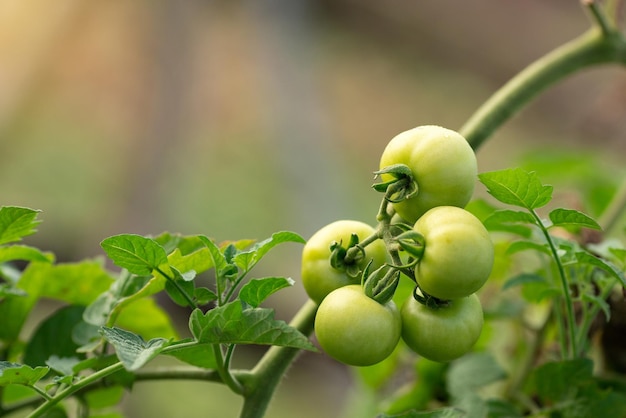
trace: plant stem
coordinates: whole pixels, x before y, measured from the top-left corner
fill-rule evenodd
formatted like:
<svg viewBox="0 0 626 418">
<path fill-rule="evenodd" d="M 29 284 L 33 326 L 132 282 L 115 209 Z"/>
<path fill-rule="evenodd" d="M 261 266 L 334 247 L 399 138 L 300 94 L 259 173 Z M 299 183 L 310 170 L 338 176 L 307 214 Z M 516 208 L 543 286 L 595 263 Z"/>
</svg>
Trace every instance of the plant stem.
<svg viewBox="0 0 626 418">
<path fill-rule="evenodd" d="M 240 418 L 258 418 L 263 417 L 275 390 L 283 375 L 296 356 L 301 350 L 296 348 L 277 346 L 272 346 L 254 368 L 249 379 L 245 379 L 244 383 L 246 390 L 244 393 L 244 403 L 240 414 Z M 291 321 L 290 325 L 294 327 L 304 334 L 309 335 L 313 332 L 315 315 L 317 311 L 317 305 L 309 299 L 301 308 Z"/>
<path fill-rule="evenodd" d="M 243 388 L 241 384 L 231 373 L 229 368 L 229 364 L 230 356 L 227 356 L 228 361 L 224 361 L 224 355 L 220 344 L 214 344 L 212 345 L 217 367 L 217 371 L 220 376 L 222 380 L 233 392 L 237 394 L 242 394 Z"/>
<path fill-rule="evenodd" d="M 605 14 L 603 9 L 599 6 L 597 1 L 593 0 L 582 0 L 583 5 L 584 5 L 589 9 L 594 20 L 597 25 L 601 30 L 605 36 L 609 35 L 615 31 L 611 26 Z"/>
<path fill-rule="evenodd" d="M 541 230 L 548 244 L 554 260 L 557 266 L 563 290 L 567 316 L 567 323 L 569 338 L 569 354 L 573 359 L 578 352 L 576 335 L 576 325 L 574 313 L 572 297 L 571 298 L 569 283 L 562 263 L 553 240 L 540 218 L 534 210 L 529 210 L 535 219 L 537 224 Z M 562 351 L 566 352 L 567 342 L 565 337 L 561 342 Z M 558 305 L 555 304 L 555 309 L 558 309 Z"/>
<path fill-rule="evenodd" d="M 96 372 L 84 378 L 73 385 L 55 395 L 42 404 L 29 415 L 28 418 L 34 418 L 43 416 L 46 413 L 62 400 L 70 396 L 85 387 L 96 382 L 105 377 L 123 369 L 124 368 L 122 363 L 118 362 Z"/>
<path fill-rule="evenodd" d="M 619 63 L 626 66 L 626 41 L 619 33 L 605 34 L 596 27 L 575 39 L 555 49 L 528 66 L 509 81 L 485 102 L 468 120 L 459 131 L 468 141 L 475 150 L 498 128 L 534 97 L 551 85 L 580 69 L 593 65 L 607 63 Z"/>
</svg>

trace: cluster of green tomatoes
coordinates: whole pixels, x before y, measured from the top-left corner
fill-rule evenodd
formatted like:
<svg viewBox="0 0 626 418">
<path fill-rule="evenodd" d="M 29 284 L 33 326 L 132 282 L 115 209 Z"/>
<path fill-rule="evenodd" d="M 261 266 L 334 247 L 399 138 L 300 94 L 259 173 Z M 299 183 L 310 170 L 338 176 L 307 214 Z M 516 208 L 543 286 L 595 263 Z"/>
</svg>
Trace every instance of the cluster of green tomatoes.
<svg viewBox="0 0 626 418">
<path fill-rule="evenodd" d="M 323 227 L 308 240 L 302 255 L 302 283 L 309 297 L 319 305 L 315 320 L 315 333 L 319 344 L 328 355 L 346 364 L 361 366 L 376 364 L 389 356 L 402 339 L 408 347 L 421 356 L 435 361 L 448 362 L 472 350 L 483 328 L 483 310 L 476 293 L 484 284 L 491 272 L 494 260 L 493 244 L 487 231 L 479 219 L 464 208 L 472 197 L 477 176 L 476 156 L 466 140 L 457 132 L 437 126 L 428 125 L 415 128 L 399 134 L 389 142 L 381 157 L 379 174 L 381 181 L 373 187 L 385 195 L 377 219 L 377 227 L 355 220 L 339 220 Z M 416 284 L 411 296 L 398 307 L 393 297 L 399 281 L 404 275 Z"/>
</svg>

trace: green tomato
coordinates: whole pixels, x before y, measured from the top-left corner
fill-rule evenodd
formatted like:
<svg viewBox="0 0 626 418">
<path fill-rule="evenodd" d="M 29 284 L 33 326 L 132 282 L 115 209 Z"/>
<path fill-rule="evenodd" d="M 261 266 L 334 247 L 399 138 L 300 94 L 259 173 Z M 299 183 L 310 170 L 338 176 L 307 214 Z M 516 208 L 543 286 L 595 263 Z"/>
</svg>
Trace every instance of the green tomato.
<svg viewBox="0 0 626 418">
<path fill-rule="evenodd" d="M 415 278 L 420 288 L 428 294 L 440 299 L 447 300 L 465 297 L 479 290 L 484 284 L 490 275 L 494 261 L 494 248 L 488 232 L 480 220 L 466 210 L 451 206 L 444 206 L 434 208 L 425 213 L 415 224 L 413 229 L 424 237 L 424 249 L 422 257 L 415 268 Z"/>
<path fill-rule="evenodd" d="M 418 186 L 417 194 L 405 200 L 392 204 L 396 211 L 406 222 L 413 223 L 426 211 L 437 206 L 451 206 L 464 207 L 472 197 L 477 176 L 477 164 L 474 152 L 464 137 L 454 131 L 437 126 L 428 125 L 418 127 L 399 134 L 390 141 L 383 152 L 380 162 L 380 169 L 397 164 L 404 164 L 409 167 Z M 393 178 L 388 173 L 381 176 L 382 181 L 388 181 Z"/>
<path fill-rule="evenodd" d="M 343 363 L 355 366 L 369 366 L 380 362 L 388 357 L 398 344 L 401 334 L 401 324 L 400 313 L 394 302 L 390 301 L 383 305 L 367 296 L 360 285 L 350 285 L 333 290 L 320 304 L 315 319 L 315 333 L 318 341 L 323 350 L 331 357 Z"/>
<path fill-rule="evenodd" d="M 434 309 L 422 304 L 411 297 L 405 302 L 401 309 L 402 329 L 402 339 L 414 352 L 430 360 L 441 362 L 447 362 L 455 359 L 470 351 L 480 336 L 483 324 L 483 313 L 480 301 L 476 295 L 473 294 L 467 297 L 450 301 L 445 305 Z"/>
<path fill-rule="evenodd" d="M 352 278 L 344 271 L 332 267 L 330 263 L 331 252 L 330 247 L 333 242 L 342 242 L 344 246 L 349 243 L 352 234 L 356 234 L 360 241 L 376 232 L 373 227 L 362 222 L 350 220 L 340 220 L 327 225 L 315 233 L 304 246 L 302 255 L 301 274 L 302 282 L 306 292 L 311 299 L 319 304 L 327 294 L 340 287 L 361 282 L 359 277 Z M 372 271 L 386 263 L 387 253 L 383 240 L 377 240 L 365 247 L 365 256 L 357 264 L 362 271 L 366 266 L 372 259 Z"/>
</svg>

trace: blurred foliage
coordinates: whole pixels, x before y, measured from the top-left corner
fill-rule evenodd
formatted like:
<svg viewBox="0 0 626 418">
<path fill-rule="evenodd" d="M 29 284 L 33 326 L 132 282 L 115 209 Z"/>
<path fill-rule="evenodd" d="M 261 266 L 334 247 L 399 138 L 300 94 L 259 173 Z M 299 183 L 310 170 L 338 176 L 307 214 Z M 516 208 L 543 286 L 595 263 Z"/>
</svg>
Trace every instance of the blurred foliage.
<svg viewBox="0 0 626 418">
<path fill-rule="evenodd" d="M 373 223 L 379 197 L 369 189 L 380 153 L 389 139 L 399 132 L 429 122 L 457 128 L 485 98 L 530 61 L 588 27 L 584 14 L 570 2 L 522 2 L 514 4 L 485 0 L 464 4 L 451 0 L 415 3 L 338 0 L 317 2 L 264 0 L 255 3 L 214 1 L 104 2 L 13 0 L 0 4 L 0 154 L 0 191 L 5 205 L 22 205 L 43 210 L 45 222 L 30 243 L 55 252 L 64 261 L 102 254 L 97 242 L 119 232 L 156 233 L 163 231 L 206 234 L 218 238 L 258 238 L 280 229 L 294 230 L 306 237 L 325 223 L 348 216 Z M 598 214 L 619 177 L 614 170 L 624 149 L 624 74 L 603 68 L 579 75 L 552 90 L 503 128 L 478 152 L 480 171 L 505 167 L 513 161 L 538 171 L 546 181 L 563 182 L 569 177 L 580 195 L 566 196 L 577 204 L 595 202 L 589 212 Z M 342 382 L 338 385 L 306 385 L 308 391 L 315 386 L 329 405 L 343 403 L 349 380 L 347 372 L 318 355 L 313 362 L 331 370 L 309 369 L 302 374 Z M 277 305 L 278 314 L 287 316 L 304 298 L 302 291 Z M 178 390 L 191 400 L 208 395 L 168 383 L 163 391 Z M 282 265 L 284 275 L 298 276 L 298 249 L 293 250 L 293 265 Z M 556 153 L 536 159 L 533 148 L 553 143 Z M 294 385 L 286 384 L 277 402 L 291 402 Z M 163 412 L 159 398 L 141 404 Z M 325 405 L 312 401 L 311 410 Z M 138 407 L 130 401 L 129 412 Z"/>
</svg>

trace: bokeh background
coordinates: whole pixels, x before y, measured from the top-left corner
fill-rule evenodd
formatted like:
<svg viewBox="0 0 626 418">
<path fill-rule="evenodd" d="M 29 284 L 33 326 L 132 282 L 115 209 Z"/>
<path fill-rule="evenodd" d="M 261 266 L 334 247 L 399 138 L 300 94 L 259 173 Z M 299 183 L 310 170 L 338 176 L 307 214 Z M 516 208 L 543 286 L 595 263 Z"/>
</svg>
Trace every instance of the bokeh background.
<svg viewBox="0 0 626 418">
<path fill-rule="evenodd" d="M 381 151 L 392 136 L 418 125 L 437 124 L 457 130 L 484 100 L 531 61 L 586 30 L 591 20 L 575 0 L 504 2 L 493 0 L 458 1 L 292 0 L 137 0 L 133 1 L 37 0 L 1 0 L 0 9 L 0 204 L 25 206 L 42 210 L 40 231 L 27 242 L 56 253 L 60 262 L 102 256 L 99 241 L 117 233 L 157 234 L 164 231 L 208 235 L 218 240 L 266 237 L 279 230 L 291 230 L 307 237 L 327 223 L 346 217 L 372 223 L 381 197 L 370 188 Z M 549 155 L 567 155 L 574 162 L 592 158 L 616 177 L 622 176 L 626 135 L 626 73 L 622 68 L 604 67 L 579 73 L 551 89 L 504 126 L 477 152 L 480 171 L 504 168 Z M 351 372 L 320 354 L 306 354 L 292 369 L 268 416 L 273 417 L 312 416 L 348 416 L 352 387 Z M 127 416 L 191 417 L 234 416 L 239 403 L 215 413 L 206 412 L 228 403 L 229 394 L 217 385 L 142 383 L 124 403 Z M 299 277 L 299 247 L 295 245 L 276 249 L 257 273 Z M 288 319 L 306 298 L 299 284 L 272 300 L 279 317 Z"/>
</svg>

